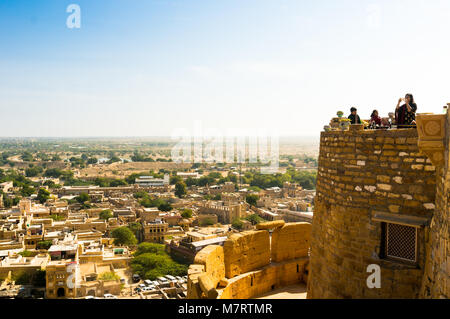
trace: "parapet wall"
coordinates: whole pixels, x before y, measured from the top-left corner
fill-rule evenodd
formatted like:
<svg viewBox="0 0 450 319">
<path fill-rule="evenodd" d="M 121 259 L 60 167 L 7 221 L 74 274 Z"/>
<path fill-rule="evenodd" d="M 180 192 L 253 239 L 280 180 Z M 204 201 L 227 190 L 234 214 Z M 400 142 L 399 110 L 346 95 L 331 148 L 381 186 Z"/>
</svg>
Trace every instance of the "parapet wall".
<svg viewBox="0 0 450 319">
<path fill-rule="evenodd" d="M 296 283 L 307 282 L 308 264 L 308 251 L 310 239 L 311 223 L 290 223 L 286 224 L 282 221 L 263 223 L 258 231 L 248 231 L 231 235 L 229 239 L 225 242 L 223 247 L 215 245 L 207 246 L 196 255 L 194 264 L 189 267 L 188 274 L 188 299 L 215 298 L 245 299 L 253 297 L 283 286 Z M 268 229 L 274 229 L 271 240 Z"/>
<path fill-rule="evenodd" d="M 419 151 L 417 130 L 413 129 L 404 130 L 336 131 L 321 133 L 320 152 L 312 236 L 308 298 L 416 298 L 420 290 L 426 258 L 425 242 L 428 235 L 428 227 L 435 208 L 436 182 L 435 167 L 427 157 Z M 383 257 L 383 228 L 380 219 L 401 221 L 407 223 L 420 221 L 423 225 L 417 228 L 417 264 L 413 265 L 391 262 Z M 367 267 L 370 263 L 381 266 L 381 289 L 370 289 L 367 285 Z"/>
<path fill-rule="evenodd" d="M 310 238 L 311 228 L 310 224 L 304 223 L 289 223 L 280 228 L 276 228 L 272 233 L 271 256 L 271 262 L 281 262 L 287 260 L 291 260 L 303 257 L 308 256 L 308 253 L 310 245 Z"/>
<path fill-rule="evenodd" d="M 225 268 L 225 276 L 228 278 L 232 278 L 243 273 L 262 267 L 270 263 L 270 237 L 268 231 L 260 230 L 262 231 L 247 231 L 232 235 L 228 240 L 224 242 Z"/>
</svg>

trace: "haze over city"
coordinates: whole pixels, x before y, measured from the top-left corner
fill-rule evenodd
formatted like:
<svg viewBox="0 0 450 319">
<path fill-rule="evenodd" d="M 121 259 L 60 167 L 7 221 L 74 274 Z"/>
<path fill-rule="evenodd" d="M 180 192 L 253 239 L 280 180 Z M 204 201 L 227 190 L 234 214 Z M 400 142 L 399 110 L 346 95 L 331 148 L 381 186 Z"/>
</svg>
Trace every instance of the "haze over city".
<svg viewBox="0 0 450 319">
<path fill-rule="evenodd" d="M 362 117 L 368 118 L 375 107 L 384 115 L 394 110 L 398 98 L 409 92 L 414 94 L 419 112 L 440 112 L 447 98 L 447 74 L 450 69 L 448 37 L 450 5 L 449 1 L 321 1 L 317 2 L 252 0 L 248 1 L 107 1 L 43 1 L 7 1 L 0 1 L 0 38 L 3 46 L 0 52 L 0 136 L 70 137 L 95 136 L 170 136 L 175 128 L 192 129 L 194 121 L 201 121 L 203 126 L 225 130 L 229 128 L 275 128 L 281 135 L 316 136 L 336 111 L 341 110 L 347 115 L 351 106 L 357 106 Z M 68 29 L 66 8 L 73 2 L 81 7 L 81 29 Z"/>
</svg>

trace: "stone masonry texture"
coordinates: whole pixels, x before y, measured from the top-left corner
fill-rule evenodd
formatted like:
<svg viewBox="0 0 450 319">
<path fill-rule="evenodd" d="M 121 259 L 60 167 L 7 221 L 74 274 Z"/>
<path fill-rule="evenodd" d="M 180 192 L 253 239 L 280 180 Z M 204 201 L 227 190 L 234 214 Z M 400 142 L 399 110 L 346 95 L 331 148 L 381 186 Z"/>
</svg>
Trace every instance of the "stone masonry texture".
<svg viewBox="0 0 450 319">
<path fill-rule="evenodd" d="M 417 298 L 421 288 L 426 260 L 426 241 L 429 227 L 419 227 L 418 236 L 417 265 L 410 265 L 393 262 L 382 258 L 382 223 L 372 219 L 375 214 L 379 213 L 418 217 L 431 220 L 434 211 L 436 196 L 436 169 L 428 158 L 419 151 L 417 130 L 412 129 L 405 130 L 375 130 L 355 132 L 321 132 L 319 166 L 312 231 L 310 263 L 309 267 L 308 298 Z M 381 266 L 381 289 L 369 289 L 366 283 L 368 275 L 366 267 L 372 263 Z"/>
<path fill-rule="evenodd" d="M 200 299 L 205 298 L 212 299 L 219 298 L 242 299 L 251 298 L 281 287 L 293 284 L 306 283 L 308 279 L 308 266 L 309 258 L 308 254 L 310 239 L 311 227 L 309 223 L 268 223 L 260 224 L 265 230 L 247 231 L 231 235 L 229 239 L 225 242 L 223 247 L 214 245 L 205 247 L 196 255 L 194 264 L 190 265 L 188 272 L 188 291 L 187 298 L 192 299 Z M 272 234 L 272 241 L 270 238 L 269 229 L 276 227 Z"/>
</svg>

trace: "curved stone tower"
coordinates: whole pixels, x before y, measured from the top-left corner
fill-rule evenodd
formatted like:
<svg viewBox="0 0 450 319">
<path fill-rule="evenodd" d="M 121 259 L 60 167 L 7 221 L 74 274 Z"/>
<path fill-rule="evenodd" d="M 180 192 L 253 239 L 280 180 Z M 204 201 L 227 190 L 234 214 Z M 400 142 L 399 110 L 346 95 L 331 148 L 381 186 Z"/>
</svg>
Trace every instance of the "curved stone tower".
<svg viewBox="0 0 450 319">
<path fill-rule="evenodd" d="M 433 117 L 434 124 L 427 124 L 434 138 L 433 144 L 426 143 L 421 119 L 418 115 L 418 129 L 346 131 L 321 132 L 318 179 L 313 222 L 308 291 L 308 298 L 395 298 L 448 297 L 449 265 L 448 222 L 449 184 L 447 176 L 448 166 L 448 118 L 443 115 Z M 370 288 L 367 281 L 372 272 L 368 272 L 368 265 L 378 265 L 380 270 L 380 288 Z M 439 266 L 435 261 L 438 255 Z"/>
</svg>

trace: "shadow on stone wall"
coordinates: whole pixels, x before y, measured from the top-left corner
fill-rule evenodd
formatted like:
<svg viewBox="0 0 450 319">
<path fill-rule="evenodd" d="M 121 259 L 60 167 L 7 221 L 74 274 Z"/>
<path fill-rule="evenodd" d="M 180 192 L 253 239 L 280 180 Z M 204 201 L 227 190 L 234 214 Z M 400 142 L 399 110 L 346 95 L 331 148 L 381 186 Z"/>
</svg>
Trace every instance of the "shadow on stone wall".
<svg viewBox="0 0 450 319">
<path fill-rule="evenodd" d="M 284 286 L 307 282 L 311 223 L 286 223 L 282 221 L 275 221 L 257 225 L 258 230 L 234 234 L 225 242 L 224 246 L 210 245 L 201 250 L 195 257 L 194 264 L 189 267 L 188 274 L 188 299 L 200 299 L 204 298 L 213 299 L 246 299 L 254 297 Z M 269 232 L 273 229 L 271 239 Z"/>
</svg>

